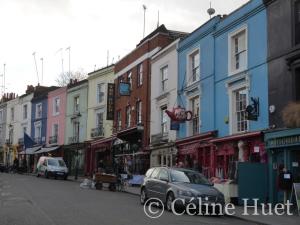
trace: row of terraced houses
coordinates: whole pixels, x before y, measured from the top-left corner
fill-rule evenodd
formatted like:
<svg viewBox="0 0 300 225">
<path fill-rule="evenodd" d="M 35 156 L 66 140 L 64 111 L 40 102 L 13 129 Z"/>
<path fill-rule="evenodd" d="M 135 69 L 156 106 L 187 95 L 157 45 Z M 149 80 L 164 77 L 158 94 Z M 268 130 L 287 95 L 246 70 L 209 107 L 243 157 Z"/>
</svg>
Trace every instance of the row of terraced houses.
<svg viewBox="0 0 300 225">
<path fill-rule="evenodd" d="M 227 179 L 233 181 L 234 197 L 258 197 L 261 201 L 277 202 L 283 199 L 276 185 L 279 169 L 282 165 L 293 174 L 294 182 L 300 182 L 300 123 L 298 118 L 300 93 L 300 0 L 252 0 L 230 14 L 213 17 L 190 34 L 171 30 L 162 25 L 140 41 L 132 51 L 115 64 L 89 73 L 87 79 L 79 81 L 73 80 L 65 87 L 28 86 L 26 93 L 20 97 L 10 93 L 3 96 L 0 108 L 0 160 L 10 164 L 17 157 L 28 157 L 28 163 L 34 166 L 39 155 L 63 156 L 72 173 L 77 164 L 81 174 L 90 175 L 97 169 L 100 160 L 109 166 L 135 174 L 143 174 L 150 166 L 175 166 L 179 164 L 201 171 L 205 176 L 219 180 Z M 24 133 L 28 134 L 35 142 L 32 146 L 24 148 Z M 179 111 L 187 117 L 180 121 L 168 116 L 165 110 L 174 115 Z"/>
</svg>

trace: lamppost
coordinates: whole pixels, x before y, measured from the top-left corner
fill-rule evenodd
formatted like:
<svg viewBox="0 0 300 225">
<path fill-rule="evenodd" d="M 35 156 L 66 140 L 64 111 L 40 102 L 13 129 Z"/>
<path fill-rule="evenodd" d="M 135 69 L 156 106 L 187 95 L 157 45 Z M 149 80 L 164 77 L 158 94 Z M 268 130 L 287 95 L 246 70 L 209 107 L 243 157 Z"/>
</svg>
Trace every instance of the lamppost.
<svg viewBox="0 0 300 225">
<path fill-rule="evenodd" d="M 81 116 L 81 115 L 79 112 L 76 116 L 77 121 L 76 124 L 77 125 L 76 130 L 77 128 L 76 137 L 76 153 L 75 157 L 76 155 L 75 168 L 75 175 L 74 179 L 77 180 L 78 178 L 79 162 L 78 157 L 79 159 L 79 136 L 80 124 L 79 119 Z"/>
</svg>

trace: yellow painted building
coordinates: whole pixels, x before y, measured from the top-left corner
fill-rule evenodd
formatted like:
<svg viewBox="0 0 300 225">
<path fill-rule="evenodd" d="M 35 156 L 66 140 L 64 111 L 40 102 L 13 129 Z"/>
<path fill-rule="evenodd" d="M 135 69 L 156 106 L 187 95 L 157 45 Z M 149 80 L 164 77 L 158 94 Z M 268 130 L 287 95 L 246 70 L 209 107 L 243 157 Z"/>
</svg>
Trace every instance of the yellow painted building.
<svg viewBox="0 0 300 225">
<path fill-rule="evenodd" d="M 88 74 L 88 107 L 87 136 L 87 140 L 106 138 L 111 136 L 112 134 L 113 120 L 107 120 L 107 91 L 109 83 L 114 83 L 114 65 L 112 65 L 107 67 L 97 70 Z"/>
</svg>

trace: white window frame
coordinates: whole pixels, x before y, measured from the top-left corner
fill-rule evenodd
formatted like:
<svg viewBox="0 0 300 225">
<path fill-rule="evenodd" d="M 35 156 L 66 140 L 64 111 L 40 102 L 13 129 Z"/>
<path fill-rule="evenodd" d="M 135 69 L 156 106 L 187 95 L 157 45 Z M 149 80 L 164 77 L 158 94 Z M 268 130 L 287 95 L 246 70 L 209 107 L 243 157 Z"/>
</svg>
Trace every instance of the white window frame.
<svg viewBox="0 0 300 225">
<path fill-rule="evenodd" d="M 29 119 L 28 118 L 28 104 L 24 104 L 23 107 L 23 120 Z M 26 118 L 25 115 L 25 111 L 26 113 Z M 26 112 L 25 110 L 26 107 Z"/>
<path fill-rule="evenodd" d="M 74 96 L 73 100 L 73 104 L 74 112 L 76 113 L 80 112 L 80 96 L 78 95 L 76 96 Z M 76 104 L 77 106 L 76 101 L 77 97 L 79 100 L 78 109 L 76 109 Z"/>
<path fill-rule="evenodd" d="M 187 75 L 186 77 L 187 81 L 187 85 L 190 85 L 199 81 L 200 80 L 201 72 L 201 54 L 200 47 L 196 47 L 198 48 L 194 48 L 189 52 L 188 52 L 186 60 L 186 67 Z M 197 52 L 199 55 L 199 74 L 195 81 L 193 81 L 192 76 L 193 76 L 192 71 L 192 61 L 191 61 L 193 54 L 194 56 Z"/>
<path fill-rule="evenodd" d="M 58 139 L 59 133 L 59 123 L 53 123 L 52 126 L 52 132 L 51 132 L 53 137 L 54 135 L 55 137 L 55 129 L 54 129 L 57 124 L 57 135 L 56 133 Z"/>
<path fill-rule="evenodd" d="M 36 110 L 35 108 L 36 112 L 36 116 L 35 114 L 36 119 L 38 119 L 42 118 L 43 109 L 42 104 L 43 103 L 38 103 L 37 105 L 36 103 Z M 38 110 L 39 107 L 38 106 L 42 107 L 41 108 L 41 114 L 39 117 L 38 113 L 39 115 Z"/>
<path fill-rule="evenodd" d="M 230 135 L 235 134 L 243 133 L 249 131 L 250 129 L 249 125 L 250 125 L 249 121 L 247 121 L 247 130 L 239 132 L 237 130 L 236 124 L 235 109 L 234 111 L 235 107 L 233 104 L 236 102 L 234 101 L 233 103 L 234 93 L 237 91 L 241 89 L 245 89 L 247 93 L 246 100 L 246 107 L 249 103 L 249 88 L 245 82 L 242 82 L 242 83 L 228 87 L 229 103 L 229 131 Z"/>
<path fill-rule="evenodd" d="M 132 71 L 128 71 L 127 74 L 127 81 L 130 85 L 130 90 L 134 89 L 133 88 L 133 84 L 132 80 L 133 82 L 132 77 Z"/>
<path fill-rule="evenodd" d="M 143 74 L 144 72 L 143 63 L 139 63 L 141 64 L 138 64 L 137 69 L 137 85 L 138 87 L 142 86 L 143 82 Z"/>
<path fill-rule="evenodd" d="M 187 130 L 187 134 L 188 136 L 192 136 L 194 135 L 200 134 L 201 118 L 201 109 L 200 111 L 201 104 L 200 99 L 200 95 L 196 94 L 192 96 L 189 96 L 188 101 L 188 108 L 187 110 L 193 111 L 192 106 L 192 105 L 191 101 L 196 98 L 198 98 L 199 102 L 199 108 L 198 125 L 198 132 L 195 134 L 193 132 L 193 118 L 192 120 L 187 122 L 188 123 Z M 192 115 L 193 117 L 194 119 L 194 115 Z"/>
<path fill-rule="evenodd" d="M 41 140 L 42 136 L 42 125 L 41 121 L 36 122 L 34 123 L 35 135 L 34 134 L 35 138 L 40 138 Z M 37 131 L 38 129 L 37 129 L 39 126 L 39 130 L 40 132 L 39 131 L 40 136 L 37 136 Z"/>
<path fill-rule="evenodd" d="M 14 107 L 11 107 L 10 109 L 10 113 L 11 121 L 14 121 L 15 119 L 15 112 Z"/>
<path fill-rule="evenodd" d="M 54 117 L 55 115 L 59 115 L 60 111 L 60 98 L 59 97 L 55 97 L 53 100 L 53 113 Z M 58 112 L 56 109 L 56 103 L 58 99 Z"/>
<path fill-rule="evenodd" d="M 169 74 L 169 68 L 168 64 L 165 65 L 160 68 L 160 81 L 161 93 L 165 93 L 166 92 L 168 88 Z M 166 79 L 163 78 L 163 71 L 166 70 Z"/>
<path fill-rule="evenodd" d="M 239 73 L 248 69 L 248 57 L 249 53 L 248 40 L 248 27 L 247 25 L 243 25 L 243 26 L 232 32 L 228 34 L 228 72 L 229 76 Z M 232 67 L 232 63 L 234 59 L 233 57 L 232 50 L 232 43 L 233 37 L 237 35 L 245 30 L 245 49 L 246 53 L 245 66 L 244 68 L 234 69 L 233 71 Z"/>
<path fill-rule="evenodd" d="M 136 115 L 137 113 L 136 118 L 136 124 L 141 124 L 142 122 L 142 109 L 143 105 L 142 107 L 143 104 L 141 100 L 140 100 L 136 102 Z"/>
<path fill-rule="evenodd" d="M 100 104 L 104 103 L 105 99 L 105 83 L 97 83 L 96 88 L 97 103 Z M 101 100 L 100 98 L 100 91 L 103 93 Z M 99 88 L 100 87 L 102 88 Z"/>
<path fill-rule="evenodd" d="M 130 105 L 126 107 L 126 128 L 130 128 L 132 124 L 131 125 L 132 121 L 132 110 Z M 129 108 L 129 112 L 128 110 Z"/>
<path fill-rule="evenodd" d="M 167 110 L 167 105 L 162 105 L 160 108 L 160 123 L 161 127 L 160 125 L 161 134 L 164 135 L 168 134 L 169 129 L 168 128 L 168 117 L 166 113 L 165 112 L 166 108 Z"/>
</svg>

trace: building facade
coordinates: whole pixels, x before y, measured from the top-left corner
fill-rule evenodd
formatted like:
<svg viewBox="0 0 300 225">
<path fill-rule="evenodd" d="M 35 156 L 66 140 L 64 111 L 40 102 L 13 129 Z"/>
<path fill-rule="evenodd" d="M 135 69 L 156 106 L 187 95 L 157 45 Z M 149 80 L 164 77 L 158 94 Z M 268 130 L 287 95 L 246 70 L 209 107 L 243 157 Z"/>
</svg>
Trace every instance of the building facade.
<svg viewBox="0 0 300 225">
<path fill-rule="evenodd" d="M 66 97 L 67 89 L 66 87 L 62 87 L 48 93 L 48 112 L 47 129 L 46 142 L 47 146 L 64 145 L 65 141 L 65 126 L 66 104 L 67 106 Z"/>
<path fill-rule="evenodd" d="M 87 133 L 87 116 L 88 94 L 88 81 L 86 80 L 79 81 L 75 80 L 71 80 L 67 88 L 67 93 L 65 121 L 65 144 L 63 147 L 63 152 L 64 158 L 69 169 L 71 174 L 75 174 L 77 168 L 79 174 L 84 174 L 85 145 L 84 142 L 86 141 Z"/>
<path fill-rule="evenodd" d="M 143 39 L 136 47 L 133 51 L 116 63 L 115 68 L 115 85 L 116 89 L 115 98 L 115 116 L 114 133 L 119 140 L 114 147 L 114 155 L 118 156 L 118 160 L 124 169 L 143 175 L 149 166 L 149 153 L 148 148 L 150 140 L 150 92 L 151 78 L 150 63 L 151 57 L 161 49 L 182 35 L 184 33 L 167 30 L 163 24 L 154 31 Z M 125 93 L 120 92 L 125 85 Z"/>
<path fill-rule="evenodd" d="M 300 88 L 299 84 L 300 78 L 300 0 L 294 0 L 289 1 L 279 0 L 265 0 L 264 2 L 267 8 L 268 34 L 268 60 L 268 72 L 269 80 L 268 84 L 269 92 L 269 113 L 270 129 L 265 134 L 265 141 L 268 152 L 269 166 L 269 198 L 272 203 L 283 202 L 284 198 L 283 190 L 278 185 L 279 175 L 283 167 L 292 174 L 291 182 L 300 183 L 300 153 L 299 148 L 300 144 L 299 139 L 300 132 L 299 113 Z M 291 192 L 290 188 L 287 192 Z"/>
<path fill-rule="evenodd" d="M 105 163 L 107 167 L 112 166 L 112 146 L 113 138 L 111 138 L 112 135 L 114 112 L 114 65 L 110 65 L 110 66 L 94 71 L 88 74 L 88 106 L 87 135 L 87 139 L 89 143 L 86 154 L 86 158 L 85 162 L 86 168 L 86 174 L 92 174 L 97 168 L 98 164 L 101 160 Z"/>
<path fill-rule="evenodd" d="M 176 131 L 171 129 L 171 122 L 164 110 L 170 109 L 177 105 L 177 84 L 178 77 L 177 73 L 178 69 L 178 59 L 177 48 L 180 39 L 177 39 L 154 55 L 151 60 L 151 93 L 150 136 L 150 149 L 151 153 L 150 160 L 150 166 L 171 166 L 175 165 L 177 152 L 175 147 Z"/>
</svg>

